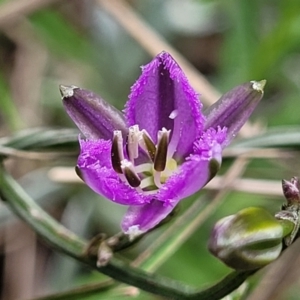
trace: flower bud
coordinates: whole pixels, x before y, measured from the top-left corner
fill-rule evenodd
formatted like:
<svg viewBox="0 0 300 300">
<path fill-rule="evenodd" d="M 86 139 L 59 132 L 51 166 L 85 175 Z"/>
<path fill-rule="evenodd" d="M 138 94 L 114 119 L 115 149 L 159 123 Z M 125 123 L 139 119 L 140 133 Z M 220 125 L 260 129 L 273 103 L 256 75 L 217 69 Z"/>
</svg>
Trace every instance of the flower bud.
<svg viewBox="0 0 300 300">
<path fill-rule="evenodd" d="M 288 202 L 288 206 L 289 205 L 296 203 L 299 205 L 300 201 L 300 183 L 298 178 L 297 177 L 293 177 L 290 181 L 284 180 L 282 180 L 282 186 L 284 195 Z"/>
<path fill-rule="evenodd" d="M 280 255 L 282 248 L 282 240 L 287 233 L 291 231 L 293 227 L 292 223 L 288 223 L 289 228 L 287 229 L 286 224 L 278 220 L 265 210 L 260 208 L 251 207 L 240 211 L 234 215 L 228 216 L 217 222 L 213 229 L 209 243 L 209 251 L 230 267 L 239 270 L 247 270 L 256 269 L 264 266 L 275 260 Z"/>
<path fill-rule="evenodd" d="M 292 244 L 298 233 L 300 226 L 299 212 L 300 210 L 300 183 L 298 177 L 292 177 L 290 181 L 282 180 L 283 193 L 287 201 L 287 203 L 282 206 L 282 210 L 278 212 L 275 216 L 278 220 L 291 222 L 295 225 L 291 233 L 285 237 L 284 241 L 286 246 L 288 246 Z"/>
</svg>

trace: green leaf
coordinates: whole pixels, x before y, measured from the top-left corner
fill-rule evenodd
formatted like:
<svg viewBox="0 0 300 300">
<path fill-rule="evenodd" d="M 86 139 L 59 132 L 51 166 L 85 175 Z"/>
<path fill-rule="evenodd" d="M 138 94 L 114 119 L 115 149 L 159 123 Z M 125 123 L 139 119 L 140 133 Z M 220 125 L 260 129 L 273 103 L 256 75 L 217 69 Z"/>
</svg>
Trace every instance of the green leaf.
<svg viewBox="0 0 300 300">
<path fill-rule="evenodd" d="M 235 142 L 227 148 L 240 148 L 263 147 L 293 147 L 300 148 L 300 126 L 281 126 L 279 127 L 274 127 L 267 130 L 262 134 L 260 135 L 245 139 L 242 139 Z"/>
<path fill-rule="evenodd" d="M 78 131 L 75 129 L 62 129 L 40 128 L 36 128 L 32 129 L 27 129 L 19 132 L 14 136 L 10 138 L 4 138 L 0 139 L 0 144 L 9 147 L 21 150 L 73 150 L 77 152 L 79 148 L 78 141 Z"/>
<path fill-rule="evenodd" d="M 41 10 L 37 12 L 30 17 L 30 20 L 35 29 L 40 35 L 40 39 L 44 41 L 49 48 L 50 51 L 57 54 L 81 60 L 90 60 L 93 49 L 88 41 L 87 37 L 82 33 L 81 33 L 72 26 L 70 22 L 67 21 L 65 17 L 53 10 L 47 9 L 49 10 Z"/>
<path fill-rule="evenodd" d="M 0 75 L 0 93 L 1 97 L 0 100 L 1 110 L 1 114 L 3 114 L 3 117 L 8 125 L 9 125 L 10 129 L 15 130 L 21 127 L 22 124 L 21 119 L 18 114 L 17 108 L 16 107 L 14 103 L 10 92 L 9 87 L 2 74 L 1 72 Z"/>
</svg>

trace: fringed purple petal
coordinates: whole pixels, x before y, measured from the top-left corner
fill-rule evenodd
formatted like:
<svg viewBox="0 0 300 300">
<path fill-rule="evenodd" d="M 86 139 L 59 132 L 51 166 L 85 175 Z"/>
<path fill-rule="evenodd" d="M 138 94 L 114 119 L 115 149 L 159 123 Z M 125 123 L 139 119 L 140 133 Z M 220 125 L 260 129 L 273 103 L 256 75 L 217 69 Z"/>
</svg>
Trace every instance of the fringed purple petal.
<svg viewBox="0 0 300 300">
<path fill-rule="evenodd" d="M 164 219 L 165 219 L 179 202 L 180 200 L 193 194 L 199 190 L 210 180 L 215 176 L 221 164 L 222 157 L 221 154 L 222 150 L 221 145 L 226 137 L 226 129 L 222 129 L 218 128 L 218 130 L 211 129 L 204 133 L 202 137 L 194 144 L 194 153 L 182 165 L 178 171 L 170 177 L 155 196 L 157 200 L 153 200 L 152 202 L 142 206 L 131 206 L 128 210 L 122 222 L 122 228 L 124 232 L 132 236 L 140 234 L 149 230 L 160 223 Z"/>
<path fill-rule="evenodd" d="M 132 238 L 146 232 L 154 227 L 167 216 L 169 215 L 175 206 L 167 205 L 163 202 L 157 200 L 153 200 L 152 202 L 142 206 L 130 206 L 127 211 L 123 218 L 121 226 L 124 233 L 128 234 Z"/>
<path fill-rule="evenodd" d="M 203 129 L 204 123 L 204 118 L 201 113 L 201 104 L 196 93 L 189 84 L 187 78 L 173 58 L 167 52 L 162 52 L 150 63 L 142 68 L 142 74 L 133 86 L 127 103 L 125 112 L 129 126 L 136 124 L 142 129 L 146 129 L 156 144 L 157 140 L 157 132 L 164 127 L 171 130 L 171 137 L 170 146 L 178 151 L 174 154 L 181 159 L 191 153 L 194 140 L 199 137 Z"/>
<path fill-rule="evenodd" d="M 77 168 L 79 169 L 79 174 L 89 187 L 97 193 L 117 203 L 125 205 L 139 205 L 144 204 L 150 201 L 151 197 L 147 195 L 141 194 L 127 184 L 122 181 L 112 167 L 110 158 L 111 148 L 111 141 L 100 140 L 96 141 L 88 141 L 80 140 L 81 153 L 79 155 Z"/>
<path fill-rule="evenodd" d="M 204 112 L 206 119 L 205 126 L 205 130 L 209 128 L 217 128 L 218 126 L 227 128 L 227 137 L 222 145 L 222 148 L 226 147 L 234 138 L 238 132 L 248 119 L 254 110 L 261 99 L 263 95 L 263 89 L 267 81 L 263 80 L 259 82 L 253 81 L 249 82 L 236 87 L 225 94 L 215 103 L 206 110 Z"/>
<path fill-rule="evenodd" d="M 104 140 L 112 139 L 114 130 L 121 130 L 124 134 L 128 131 L 123 114 L 118 110 L 106 102 L 101 97 L 90 91 L 78 88 L 74 86 L 62 86 L 61 84 L 60 88 L 63 99 L 64 106 L 68 114 L 83 134 L 89 139 L 106 139 Z"/>
<path fill-rule="evenodd" d="M 226 137 L 226 129 L 220 129 L 219 127 L 218 131 L 211 129 L 204 133 L 202 137 L 194 143 L 194 154 L 190 155 L 184 163 L 179 167 L 179 171 L 175 173 L 170 177 L 159 191 L 157 198 L 165 203 L 169 203 L 174 206 L 178 203 L 177 199 L 182 199 L 193 194 L 199 190 L 210 180 L 215 176 L 221 164 L 222 158 L 222 150 L 221 145 Z"/>
</svg>

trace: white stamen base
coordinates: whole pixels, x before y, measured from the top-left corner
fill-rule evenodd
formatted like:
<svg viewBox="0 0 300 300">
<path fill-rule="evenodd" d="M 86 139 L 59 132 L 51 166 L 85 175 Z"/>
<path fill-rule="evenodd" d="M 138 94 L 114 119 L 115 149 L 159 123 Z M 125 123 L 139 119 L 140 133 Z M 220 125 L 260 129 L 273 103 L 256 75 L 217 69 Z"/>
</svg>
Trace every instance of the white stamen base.
<svg viewBox="0 0 300 300">
<path fill-rule="evenodd" d="M 139 125 L 129 126 L 128 143 L 128 151 L 129 159 L 133 162 L 138 156 L 138 152 L 139 142 L 141 133 L 139 130 Z"/>
</svg>

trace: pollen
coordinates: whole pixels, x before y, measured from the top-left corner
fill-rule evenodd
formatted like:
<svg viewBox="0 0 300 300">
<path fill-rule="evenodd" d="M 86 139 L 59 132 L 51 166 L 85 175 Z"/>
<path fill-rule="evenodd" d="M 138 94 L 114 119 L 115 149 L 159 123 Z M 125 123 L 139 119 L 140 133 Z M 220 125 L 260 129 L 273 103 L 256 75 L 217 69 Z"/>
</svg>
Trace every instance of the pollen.
<svg viewBox="0 0 300 300">
<path fill-rule="evenodd" d="M 165 170 L 162 172 L 161 173 L 161 181 L 162 183 L 166 182 L 167 179 L 178 169 L 178 165 L 175 159 L 171 158 L 172 159 L 168 159 L 167 161 Z"/>
</svg>

